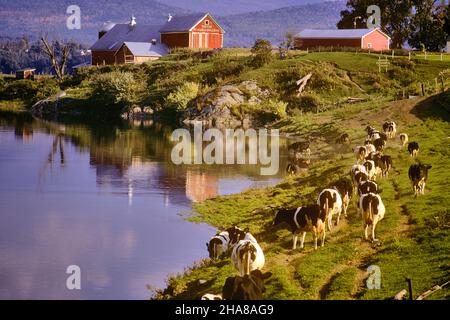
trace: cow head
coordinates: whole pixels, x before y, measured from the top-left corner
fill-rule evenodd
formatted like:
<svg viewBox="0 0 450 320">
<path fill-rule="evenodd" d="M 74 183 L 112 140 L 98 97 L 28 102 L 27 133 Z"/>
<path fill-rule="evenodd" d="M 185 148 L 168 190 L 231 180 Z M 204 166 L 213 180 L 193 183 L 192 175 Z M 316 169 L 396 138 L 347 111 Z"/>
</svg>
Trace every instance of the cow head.
<svg viewBox="0 0 450 320">
<path fill-rule="evenodd" d="M 222 249 L 221 251 L 218 247 L 223 246 L 221 239 L 215 237 L 211 239 L 209 243 L 206 243 L 207 249 L 209 254 L 209 258 L 213 260 L 215 260 L 219 259 L 222 254 L 224 253 Z"/>
</svg>

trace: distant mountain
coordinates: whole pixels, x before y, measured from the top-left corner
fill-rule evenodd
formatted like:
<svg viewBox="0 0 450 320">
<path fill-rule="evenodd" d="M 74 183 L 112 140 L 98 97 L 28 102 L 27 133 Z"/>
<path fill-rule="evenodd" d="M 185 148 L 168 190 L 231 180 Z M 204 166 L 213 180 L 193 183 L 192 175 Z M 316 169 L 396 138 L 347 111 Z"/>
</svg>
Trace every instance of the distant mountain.
<svg viewBox="0 0 450 320">
<path fill-rule="evenodd" d="M 297 6 L 307 4 L 324 2 L 327 0 L 197 0 L 193 1 L 181 0 L 156 0 L 159 2 L 166 5 L 183 8 L 194 11 L 206 11 L 212 14 L 221 16 L 259 11 L 267 11 L 282 8 L 282 7 Z"/>
<path fill-rule="evenodd" d="M 340 18 L 340 11 L 345 8 L 346 1 L 334 1 L 322 3 L 288 7 L 269 11 L 262 11 L 217 18 L 223 26 L 227 33 L 225 36 L 224 45 L 229 46 L 248 47 L 253 45 L 256 38 L 264 38 L 269 40 L 275 45 L 279 44 L 283 39 L 283 35 L 287 32 L 298 32 L 306 28 L 317 28 L 321 29 L 332 28 L 336 28 L 336 24 Z"/>
<path fill-rule="evenodd" d="M 97 38 L 98 31 L 106 21 L 121 23 L 127 22 L 132 14 L 137 17 L 137 23 L 157 25 L 161 25 L 166 21 L 168 14 L 177 15 L 200 11 L 209 11 L 214 12 L 226 31 L 224 46 L 251 46 L 257 38 L 267 38 L 275 44 L 279 42 L 286 31 L 299 31 L 304 28 L 334 28 L 339 18 L 339 13 L 345 6 L 345 1 L 336 1 L 294 6 L 265 11 L 259 10 L 294 3 L 317 2 L 321 0 L 167 0 L 129 0 L 125 1 L 113 0 L 59 0 L 19 1 L 0 0 L 0 37 L 9 37 L 13 38 L 26 36 L 32 40 L 37 38 L 42 34 L 48 34 L 50 38 L 69 39 L 89 45 L 93 44 Z M 67 15 L 66 10 L 68 6 L 75 3 L 81 8 L 81 30 L 68 30 L 66 26 Z M 256 11 L 226 16 L 221 15 L 228 10 L 243 11 L 252 9 Z M 181 8 L 173 5 L 181 5 Z"/>
</svg>

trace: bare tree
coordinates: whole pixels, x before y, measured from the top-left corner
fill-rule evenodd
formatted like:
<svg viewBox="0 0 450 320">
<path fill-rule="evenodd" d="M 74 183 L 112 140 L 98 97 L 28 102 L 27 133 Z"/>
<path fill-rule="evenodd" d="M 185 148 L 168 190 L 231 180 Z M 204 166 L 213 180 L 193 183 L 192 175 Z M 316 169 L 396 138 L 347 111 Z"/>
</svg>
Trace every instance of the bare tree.
<svg viewBox="0 0 450 320">
<path fill-rule="evenodd" d="M 62 56 L 59 60 L 57 55 L 55 52 L 55 47 L 54 45 L 49 43 L 46 37 L 42 37 L 41 40 L 44 46 L 44 50 L 45 52 L 49 57 L 52 65 L 55 71 L 56 76 L 59 81 L 61 81 L 64 79 L 65 69 L 69 54 L 70 51 L 68 46 L 63 44 L 62 49 Z"/>
</svg>

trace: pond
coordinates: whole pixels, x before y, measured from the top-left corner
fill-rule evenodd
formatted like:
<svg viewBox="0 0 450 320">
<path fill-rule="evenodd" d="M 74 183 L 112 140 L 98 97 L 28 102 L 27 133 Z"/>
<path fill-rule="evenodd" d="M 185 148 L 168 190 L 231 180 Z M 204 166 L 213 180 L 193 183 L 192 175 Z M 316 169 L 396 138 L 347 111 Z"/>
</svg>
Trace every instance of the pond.
<svg viewBox="0 0 450 320">
<path fill-rule="evenodd" d="M 286 160 L 281 150 L 280 169 L 276 176 L 261 176 L 258 165 L 174 165 L 170 156 L 173 143 L 169 140 L 174 127 L 148 121 L 133 123 L 126 122 L 112 125 L 95 125 L 42 121 L 26 116 L 12 116 L 0 115 L 0 299 L 150 299 L 152 292 L 151 287 L 164 287 L 167 275 L 181 272 L 195 261 L 208 257 L 205 244 L 216 231 L 213 226 L 188 222 L 183 215 L 192 212 L 191 203 L 220 195 L 237 193 L 249 188 L 273 185 L 285 175 Z M 81 290 L 67 290 L 67 268 L 72 265 L 79 266 L 81 273 Z"/>
</svg>

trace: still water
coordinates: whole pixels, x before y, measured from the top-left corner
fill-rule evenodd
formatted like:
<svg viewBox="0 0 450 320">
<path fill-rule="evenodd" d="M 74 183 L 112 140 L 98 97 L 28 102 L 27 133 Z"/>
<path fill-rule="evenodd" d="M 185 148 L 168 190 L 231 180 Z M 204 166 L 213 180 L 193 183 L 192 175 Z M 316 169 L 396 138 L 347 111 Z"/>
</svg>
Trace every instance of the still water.
<svg viewBox="0 0 450 320">
<path fill-rule="evenodd" d="M 209 166 L 205 165 L 177 166 L 170 161 L 171 143 L 170 138 L 173 128 L 152 122 L 128 123 L 106 126 L 49 122 L 23 117 L 0 115 L 0 299 L 148 299 L 152 293 L 148 286 L 163 287 L 168 274 L 178 273 L 195 261 L 207 257 L 205 243 L 217 229 L 205 224 L 195 224 L 183 218 L 181 214 L 191 212 L 191 203 L 220 195 L 236 193 L 251 187 L 261 187 L 276 183 L 284 174 L 285 160 L 282 156 L 278 175 L 266 177 L 259 175 L 259 166 Z M 67 290 L 66 285 L 66 268 L 75 264 L 81 268 L 81 290 Z"/>
</svg>

